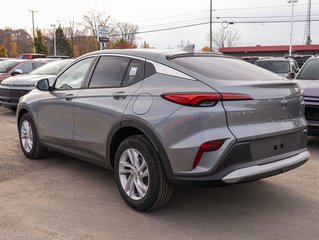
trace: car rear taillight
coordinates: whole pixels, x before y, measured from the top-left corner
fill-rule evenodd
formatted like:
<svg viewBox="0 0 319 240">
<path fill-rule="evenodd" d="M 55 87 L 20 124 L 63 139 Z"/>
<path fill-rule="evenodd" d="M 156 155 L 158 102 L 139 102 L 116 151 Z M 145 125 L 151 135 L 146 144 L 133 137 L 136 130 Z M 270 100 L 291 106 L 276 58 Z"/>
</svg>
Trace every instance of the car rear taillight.
<svg viewBox="0 0 319 240">
<path fill-rule="evenodd" d="M 187 106 L 200 107 L 210 107 L 215 105 L 219 101 L 226 101 L 247 100 L 252 100 L 252 97 L 246 94 L 230 93 L 169 93 L 165 94 L 160 95 L 165 99 L 172 102 Z"/>
<path fill-rule="evenodd" d="M 205 152 L 215 151 L 219 149 L 223 144 L 225 140 L 214 140 L 216 141 L 212 141 L 206 142 L 202 144 L 201 145 L 197 153 L 193 163 L 193 169 L 197 167 L 202 157 Z"/>
</svg>

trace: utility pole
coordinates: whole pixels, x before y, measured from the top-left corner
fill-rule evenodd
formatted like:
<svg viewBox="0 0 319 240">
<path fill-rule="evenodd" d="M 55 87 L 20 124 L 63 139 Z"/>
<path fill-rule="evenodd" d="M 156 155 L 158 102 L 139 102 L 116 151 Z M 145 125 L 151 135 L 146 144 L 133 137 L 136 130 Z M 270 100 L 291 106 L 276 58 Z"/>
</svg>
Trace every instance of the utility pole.
<svg viewBox="0 0 319 240">
<path fill-rule="evenodd" d="M 305 26 L 304 39 L 304 43 L 308 45 L 312 43 L 311 34 L 311 4 L 312 6 L 311 1 L 312 0 L 308 0 L 307 11 L 307 17 Z"/>
<path fill-rule="evenodd" d="M 34 21 L 34 13 L 38 13 L 37 12 L 36 10 L 32 10 L 32 8 L 30 11 L 30 9 L 27 11 L 31 12 L 32 16 L 32 27 L 33 41 L 34 43 L 35 36 Z M 34 49 L 34 54 L 35 52 L 35 47 Z"/>
<path fill-rule="evenodd" d="M 210 0 L 210 22 L 209 20 L 210 26 L 210 40 L 209 38 L 210 44 L 210 50 L 211 52 L 213 48 L 212 47 L 212 0 Z"/>
<path fill-rule="evenodd" d="M 52 27 L 53 27 L 53 38 L 54 52 L 54 56 L 56 56 L 56 25 L 54 24 L 49 25 Z"/>
<path fill-rule="evenodd" d="M 289 52 L 289 56 L 293 55 L 292 54 L 292 43 L 293 33 L 293 29 L 294 13 L 294 4 L 298 2 L 300 0 L 288 0 L 287 2 L 292 4 L 292 8 L 291 21 L 290 39 Z"/>
</svg>

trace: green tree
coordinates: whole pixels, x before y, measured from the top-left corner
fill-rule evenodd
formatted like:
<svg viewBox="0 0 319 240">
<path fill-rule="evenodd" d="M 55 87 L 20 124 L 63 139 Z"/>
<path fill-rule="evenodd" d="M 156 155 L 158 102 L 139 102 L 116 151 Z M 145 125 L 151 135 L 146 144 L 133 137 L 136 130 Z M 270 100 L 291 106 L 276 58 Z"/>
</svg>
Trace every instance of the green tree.
<svg viewBox="0 0 319 240">
<path fill-rule="evenodd" d="M 8 51 L 5 46 L 1 45 L 0 48 L 0 57 L 8 57 Z"/>
<path fill-rule="evenodd" d="M 72 56 L 72 50 L 70 44 L 65 35 L 60 25 L 56 30 L 56 47 L 57 55 L 61 55 Z"/>
<path fill-rule="evenodd" d="M 37 53 L 48 54 L 48 47 L 44 44 L 44 40 L 41 30 L 37 28 L 36 31 L 36 35 L 38 35 L 34 38 L 34 42 L 35 52 Z"/>
</svg>

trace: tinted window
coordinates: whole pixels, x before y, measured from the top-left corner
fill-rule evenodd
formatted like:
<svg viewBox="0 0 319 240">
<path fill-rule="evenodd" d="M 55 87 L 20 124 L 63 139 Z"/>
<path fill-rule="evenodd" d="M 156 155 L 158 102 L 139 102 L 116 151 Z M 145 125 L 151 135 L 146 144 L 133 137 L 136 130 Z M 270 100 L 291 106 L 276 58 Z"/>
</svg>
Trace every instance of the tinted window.
<svg viewBox="0 0 319 240">
<path fill-rule="evenodd" d="M 106 87 L 119 87 L 121 84 L 128 65 L 130 61 L 130 59 L 129 58 L 119 57 L 108 57 L 102 56 L 104 57 L 101 57 L 95 69 L 91 79 L 89 87 L 93 88 Z"/>
<path fill-rule="evenodd" d="M 89 68 L 93 59 L 94 58 L 87 58 L 73 65 L 60 75 L 57 79 L 55 84 L 55 88 L 58 89 L 75 89 L 80 88 L 82 83 Z"/>
<path fill-rule="evenodd" d="M 145 78 L 150 76 L 156 73 L 156 70 L 153 64 L 149 62 L 145 62 Z"/>
<path fill-rule="evenodd" d="M 127 69 L 123 83 L 124 86 L 130 85 L 143 79 L 144 77 L 144 61 L 136 60 L 137 59 L 132 59 Z"/>
<path fill-rule="evenodd" d="M 32 63 L 28 62 L 26 62 L 21 64 L 15 69 L 19 69 L 22 70 L 22 71 L 24 74 L 29 73 L 33 70 Z"/>
<path fill-rule="evenodd" d="M 264 68 L 270 71 L 277 73 L 286 73 L 290 72 L 290 65 L 288 61 L 257 61 L 256 64 L 257 65 L 260 67 Z"/>
<path fill-rule="evenodd" d="M 319 80 L 319 60 L 309 60 L 303 67 L 300 71 L 296 78 L 297 79 L 317 80 Z"/>
<path fill-rule="evenodd" d="M 278 79 L 282 79 L 275 74 L 258 67 L 254 65 L 238 59 L 219 57 L 207 56 L 195 56 L 193 57 L 181 57 L 170 60 L 176 63 L 193 71 L 202 75 L 213 79 L 228 80 L 253 80 Z"/>
</svg>

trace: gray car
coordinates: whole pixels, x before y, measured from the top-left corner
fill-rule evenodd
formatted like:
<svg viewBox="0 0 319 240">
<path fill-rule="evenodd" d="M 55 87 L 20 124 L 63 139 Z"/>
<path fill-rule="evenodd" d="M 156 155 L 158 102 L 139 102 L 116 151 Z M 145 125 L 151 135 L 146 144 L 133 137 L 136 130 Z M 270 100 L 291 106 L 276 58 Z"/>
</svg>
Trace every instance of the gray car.
<svg viewBox="0 0 319 240">
<path fill-rule="evenodd" d="M 256 61 L 255 64 L 258 66 L 273 72 L 279 75 L 280 76 L 285 77 L 289 79 L 293 79 L 298 72 L 299 71 L 299 67 L 297 63 L 294 59 L 290 58 L 265 58 Z"/>
<path fill-rule="evenodd" d="M 278 75 L 243 61 L 217 54 L 167 50 L 111 50 L 95 52 L 82 56 L 56 77 L 52 87 L 46 79 L 38 81 L 37 88 L 20 99 L 17 114 L 17 119 L 22 152 L 29 158 L 34 159 L 42 157 L 49 148 L 99 165 L 114 170 L 115 180 L 121 195 L 128 205 L 139 211 L 149 211 L 165 205 L 170 198 L 174 185 L 212 186 L 237 183 L 267 177 L 293 169 L 305 163 L 309 157 L 306 144 L 307 134 L 303 97 L 297 84 L 287 80 L 282 80 Z"/>
<path fill-rule="evenodd" d="M 298 83 L 300 87 L 304 90 L 305 108 L 305 116 L 308 123 L 308 127 L 309 135 L 319 136 L 319 57 L 318 55 L 311 58 L 304 64 L 302 68 L 299 72 L 295 79 Z"/>
</svg>

